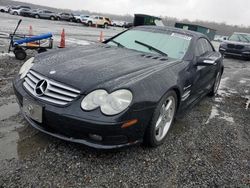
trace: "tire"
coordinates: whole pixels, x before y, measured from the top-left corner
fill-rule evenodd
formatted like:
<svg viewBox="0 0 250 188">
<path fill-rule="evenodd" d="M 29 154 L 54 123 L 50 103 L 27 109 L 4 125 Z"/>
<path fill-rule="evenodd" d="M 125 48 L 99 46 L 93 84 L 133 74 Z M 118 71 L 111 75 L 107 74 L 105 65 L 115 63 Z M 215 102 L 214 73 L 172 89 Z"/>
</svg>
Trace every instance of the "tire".
<svg viewBox="0 0 250 188">
<path fill-rule="evenodd" d="M 152 119 L 146 130 L 144 137 L 144 144 L 145 144 L 150 147 L 156 147 L 162 144 L 166 138 L 171 127 L 174 121 L 175 116 L 177 109 L 178 100 L 177 97 L 176 92 L 172 91 L 168 91 L 158 104 L 153 114 Z"/>
<path fill-rule="evenodd" d="M 92 26 L 92 22 L 90 20 L 88 23 L 88 26 Z"/>
<path fill-rule="evenodd" d="M 17 12 L 13 12 L 13 15 L 18 15 L 18 13 Z"/>
<path fill-rule="evenodd" d="M 56 17 L 52 16 L 51 15 L 50 20 L 54 21 L 56 19 L 54 18 Z"/>
<path fill-rule="evenodd" d="M 82 21 L 79 19 L 77 19 L 76 22 L 79 23 Z"/>
<path fill-rule="evenodd" d="M 4 13 L 5 12 L 2 8 L 0 11 L 0 12 Z"/>
<path fill-rule="evenodd" d="M 108 24 L 106 22 L 104 25 L 104 28 L 108 28 Z"/>
<path fill-rule="evenodd" d="M 60 21 L 61 20 L 60 17 L 57 17 L 57 20 Z"/>
<path fill-rule="evenodd" d="M 73 22 L 73 19 L 69 19 L 69 22 Z"/>
<path fill-rule="evenodd" d="M 14 51 L 14 52 L 16 59 L 21 60 L 22 60 L 26 59 L 27 55 L 24 49 L 20 48 L 16 48 Z"/>
<path fill-rule="evenodd" d="M 37 13 L 34 17 L 38 19 L 40 18 L 40 17 Z"/>
<path fill-rule="evenodd" d="M 220 71 L 216 74 L 216 76 L 213 86 L 211 90 L 208 94 L 208 96 L 213 97 L 216 95 L 219 88 L 220 83 L 222 74 L 222 70 Z"/>
</svg>

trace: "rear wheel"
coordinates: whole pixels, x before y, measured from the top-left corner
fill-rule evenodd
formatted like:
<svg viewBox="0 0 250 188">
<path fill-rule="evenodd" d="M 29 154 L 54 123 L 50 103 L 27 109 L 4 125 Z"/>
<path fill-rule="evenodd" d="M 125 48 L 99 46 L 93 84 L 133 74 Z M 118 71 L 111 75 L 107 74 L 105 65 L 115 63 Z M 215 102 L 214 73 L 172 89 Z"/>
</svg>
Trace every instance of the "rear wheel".
<svg viewBox="0 0 250 188">
<path fill-rule="evenodd" d="M 108 28 L 108 23 L 105 23 L 104 26 L 104 28 Z"/>
<path fill-rule="evenodd" d="M 76 22 L 79 23 L 82 21 L 79 19 L 77 19 Z"/>
<path fill-rule="evenodd" d="M 177 108 L 177 96 L 175 92 L 173 91 L 169 91 L 163 98 L 159 103 L 156 108 L 154 113 L 150 124 L 147 128 L 146 133 L 145 131 L 144 142 L 145 144 L 151 147 L 155 147 L 161 145 L 164 141 L 173 123 Z"/>
<path fill-rule="evenodd" d="M 34 17 L 38 19 L 39 17 L 40 19 L 40 17 L 37 13 Z"/>
<path fill-rule="evenodd" d="M 13 15 L 18 15 L 18 13 L 16 12 L 14 12 Z"/>
<path fill-rule="evenodd" d="M 216 95 L 219 88 L 222 74 L 222 71 L 219 71 L 216 76 L 213 87 L 212 88 L 209 94 L 208 95 L 212 97 Z"/>
<path fill-rule="evenodd" d="M 21 60 L 22 60 L 26 59 L 27 55 L 24 49 L 20 48 L 16 48 L 14 51 L 14 52 L 16 59 Z"/>
<path fill-rule="evenodd" d="M 69 19 L 69 22 L 73 22 L 73 19 Z"/>
<path fill-rule="evenodd" d="M 4 13 L 5 12 L 2 8 L 0 11 L 0 12 Z"/>
<path fill-rule="evenodd" d="M 56 17 L 52 16 L 51 15 L 50 20 L 55 20 L 55 18 Z"/>
</svg>

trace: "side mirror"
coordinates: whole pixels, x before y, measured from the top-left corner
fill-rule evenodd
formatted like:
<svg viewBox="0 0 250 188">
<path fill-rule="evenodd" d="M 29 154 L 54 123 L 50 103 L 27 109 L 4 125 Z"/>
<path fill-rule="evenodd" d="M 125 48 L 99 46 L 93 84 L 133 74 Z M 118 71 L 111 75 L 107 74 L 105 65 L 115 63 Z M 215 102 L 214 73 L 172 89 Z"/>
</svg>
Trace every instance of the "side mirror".
<svg viewBox="0 0 250 188">
<path fill-rule="evenodd" d="M 197 66 L 209 66 L 216 65 L 216 59 L 206 58 L 207 57 L 203 58 L 205 57 L 199 57 L 197 62 L 196 65 Z"/>
<path fill-rule="evenodd" d="M 223 37 L 223 40 L 227 40 L 227 37 Z"/>
</svg>

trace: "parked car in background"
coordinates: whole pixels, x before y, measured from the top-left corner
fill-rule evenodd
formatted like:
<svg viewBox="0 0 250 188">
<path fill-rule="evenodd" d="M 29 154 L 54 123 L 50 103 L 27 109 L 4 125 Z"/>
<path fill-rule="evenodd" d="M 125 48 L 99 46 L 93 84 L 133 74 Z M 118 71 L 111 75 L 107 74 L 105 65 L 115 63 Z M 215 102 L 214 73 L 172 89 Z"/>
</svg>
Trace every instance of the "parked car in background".
<svg viewBox="0 0 250 188">
<path fill-rule="evenodd" d="M 57 20 L 62 20 L 71 22 L 75 21 L 75 18 L 73 14 L 71 13 L 60 13 L 58 14 L 57 15 Z"/>
<path fill-rule="evenodd" d="M 129 22 L 125 22 L 124 27 L 125 28 L 132 28 L 133 27 L 133 23 Z"/>
<path fill-rule="evenodd" d="M 33 13 L 33 15 L 32 13 L 33 17 L 38 18 L 48 19 L 52 20 L 56 20 L 57 18 L 57 13 L 47 10 L 38 10 L 38 11 Z"/>
<path fill-rule="evenodd" d="M 81 15 L 74 15 L 75 21 L 75 22 L 80 23 L 81 21 Z"/>
<path fill-rule="evenodd" d="M 106 18 L 102 16 L 91 16 L 87 18 L 82 20 L 82 23 L 86 25 L 91 26 L 95 25 L 99 27 L 102 27 L 107 28 L 111 23 L 110 19 L 108 18 Z"/>
<path fill-rule="evenodd" d="M 31 13 L 32 10 L 31 9 L 23 8 L 21 10 L 20 8 L 19 14 L 20 16 L 29 17 Z"/>
<path fill-rule="evenodd" d="M 124 27 L 125 23 L 125 21 L 122 21 L 112 20 L 111 25 L 115 27 Z"/>
<path fill-rule="evenodd" d="M 164 143 L 173 124 L 176 115 L 188 110 L 206 95 L 214 96 L 218 89 L 224 68 L 222 55 L 215 50 L 208 37 L 200 33 L 168 27 L 142 26 L 124 32 L 107 40 L 102 44 L 94 44 L 47 53 L 28 60 L 23 66 L 13 82 L 14 90 L 23 115 L 30 125 L 42 132 L 67 141 L 84 144 L 95 148 L 110 149 L 123 147 L 143 142 L 152 147 L 158 146 Z"/>
<path fill-rule="evenodd" d="M 13 15 L 20 15 L 20 13 L 21 9 L 25 8 L 26 9 L 32 9 L 28 6 L 17 6 L 15 7 L 11 7 L 9 13 Z"/>
<path fill-rule="evenodd" d="M 85 19 L 88 19 L 90 17 L 87 15 L 81 15 L 80 18 L 80 22 L 83 23 Z"/>
<path fill-rule="evenodd" d="M 10 9 L 6 6 L 0 6 L 0 12 L 8 12 L 9 10 Z"/>
<path fill-rule="evenodd" d="M 105 20 L 108 21 L 108 24 L 110 27 L 112 22 L 110 18 L 106 17 L 105 16 Z"/>
<path fill-rule="evenodd" d="M 34 17 L 36 13 L 37 13 L 43 9 L 32 9 L 29 13 L 29 17 Z"/>
<path fill-rule="evenodd" d="M 250 59 L 250 33 L 241 33 L 235 32 L 234 34 L 227 39 L 229 40 L 222 40 L 224 41 L 220 44 L 219 51 L 224 55 L 229 55 L 238 57 L 242 57 L 248 59 Z"/>
</svg>

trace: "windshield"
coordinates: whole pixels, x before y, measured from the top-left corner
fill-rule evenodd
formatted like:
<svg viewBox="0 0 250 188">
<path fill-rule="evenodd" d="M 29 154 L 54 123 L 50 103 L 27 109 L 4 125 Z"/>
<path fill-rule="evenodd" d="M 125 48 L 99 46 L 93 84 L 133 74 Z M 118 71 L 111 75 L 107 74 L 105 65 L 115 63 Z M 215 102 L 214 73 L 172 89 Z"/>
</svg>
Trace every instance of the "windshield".
<svg viewBox="0 0 250 188">
<path fill-rule="evenodd" d="M 246 34 L 240 33 L 242 34 L 236 33 L 232 35 L 229 39 L 231 41 L 241 42 L 245 42 L 249 43 L 250 41 L 250 34 Z"/>
<path fill-rule="evenodd" d="M 190 43 L 191 39 L 191 37 L 184 35 L 176 33 L 171 33 L 167 34 L 143 31 L 139 30 L 130 30 L 109 41 L 108 44 L 116 46 L 122 47 L 148 53 L 161 54 L 167 54 L 169 57 L 177 59 L 182 59 L 186 53 Z"/>
</svg>

